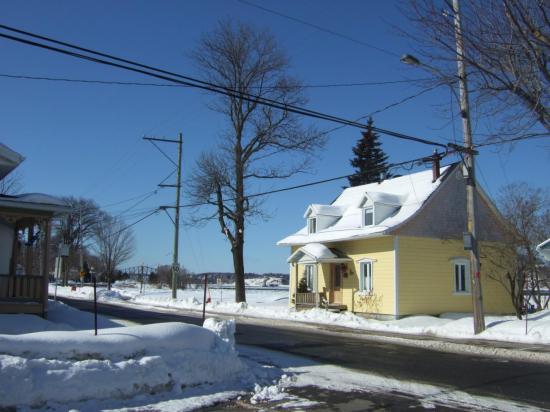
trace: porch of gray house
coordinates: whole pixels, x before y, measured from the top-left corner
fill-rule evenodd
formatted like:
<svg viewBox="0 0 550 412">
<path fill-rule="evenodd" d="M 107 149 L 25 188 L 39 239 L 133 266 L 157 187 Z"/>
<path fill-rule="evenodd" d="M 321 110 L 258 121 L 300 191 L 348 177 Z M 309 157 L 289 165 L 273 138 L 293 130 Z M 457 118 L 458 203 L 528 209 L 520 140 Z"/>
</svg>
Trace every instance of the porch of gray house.
<svg viewBox="0 0 550 412">
<path fill-rule="evenodd" d="M 22 217 L 0 213 L 0 217 L 3 221 L 4 235 L 8 226 L 11 232 L 11 244 L 7 245 L 8 250 L 9 264 L 2 265 L 4 271 L 8 267 L 8 273 L 0 273 L 0 313 L 5 314 L 16 313 L 46 315 L 48 294 L 48 254 L 50 231 L 50 219 L 45 217 L 39 218 Z"/>
</svg>

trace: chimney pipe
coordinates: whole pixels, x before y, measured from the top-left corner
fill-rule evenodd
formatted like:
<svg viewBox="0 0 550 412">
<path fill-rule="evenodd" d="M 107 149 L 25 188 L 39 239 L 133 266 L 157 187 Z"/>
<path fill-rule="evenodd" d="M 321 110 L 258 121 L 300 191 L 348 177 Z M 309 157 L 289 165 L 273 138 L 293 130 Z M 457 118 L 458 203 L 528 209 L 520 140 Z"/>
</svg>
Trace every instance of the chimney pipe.
<svg viewBox="0 0 550 412">
<path fill-rule="evenodd" d="M 436 148 L 432 157 L 432 173 L 433 177 L 432 182 L 433 184 L 440 176 L 440 161 L 441 157 Z"/>
</svg>

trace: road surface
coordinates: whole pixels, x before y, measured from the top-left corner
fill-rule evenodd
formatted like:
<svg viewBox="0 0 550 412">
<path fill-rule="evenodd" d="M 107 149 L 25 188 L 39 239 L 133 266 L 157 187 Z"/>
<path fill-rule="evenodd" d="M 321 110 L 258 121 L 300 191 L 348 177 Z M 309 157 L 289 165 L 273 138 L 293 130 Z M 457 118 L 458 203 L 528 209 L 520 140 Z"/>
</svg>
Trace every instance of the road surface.
<svg viewBox="0 0 550 412">
<path fill-rule="evenodd" d="M 236 333 L 235 337 L 238 344 L 254 345 L 265 348 L 303 356 L 325 364 L 331 364 L 401 380 L 405 380 L 443 386 L 451 390 L 459 390 L 471 394 L 517 401 L 550 410 L 550 365 L 481 356 L 441 352 L 423 348 L 368 339 L 368 332 L 363 333 L 367 338 L 326 332 L 309 328 L 274 326 L 264 326 L 237 319 Z M 98 311 L 102 314 L 143 324 L 176 321 L 200 325 L 202 321 L 196 314 L 179 312 L 163 312 L 126 306 L 98 303 Z M 62 298 L 63 301 L 81 310 L 93 310 L 93 302 Z"/>
</svg>

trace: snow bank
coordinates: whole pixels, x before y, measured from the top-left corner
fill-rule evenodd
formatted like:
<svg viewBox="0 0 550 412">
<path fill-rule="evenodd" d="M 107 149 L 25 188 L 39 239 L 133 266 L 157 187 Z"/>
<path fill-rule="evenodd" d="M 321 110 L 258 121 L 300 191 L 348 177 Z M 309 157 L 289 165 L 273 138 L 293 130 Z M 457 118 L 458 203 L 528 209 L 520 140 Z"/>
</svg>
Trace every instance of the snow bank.
<svg viewBox="0 0 550 412">
<path fill-rule="evenodd" d="M 48 402 L 69 402 L 90 399 L 119 399 L 141 394 L 152 394 L 164 391 L 180 391 L 190 386 L 223 382 L 247 381 L 249 377 L 247 368 L 240 360 L 231 345 L 209 330 L 197 326 L 178 323 L 165 323 L 152 325 L 102 329 L 97 337 L 90 331 L 53 331 L 14 335 L 0 335 L 0 407 L 27 405 L 33 407 L 42 407 Z"/>
<path fill-rule="evenodd" d="M 368 319 L 349 312 L 335 313 L 320 308 L 298 311 L 288 306 L 288 292 L 280 291 L 251 291 L 246 293 L 250 303 L 236 303 L 229 300 L 234 299 L 234 294 L 227 290 L 218 291 L 210 290 L 211 302 L 206 305 L 206 312 L 233 315 L 241 315 L 253 317 L 321 324 L 387 333 L 396 333 L 412 335 L 421 335 L 454 339 L 479 339 L 534 344 L 550 344 L 550 310 L 540 312 L 529 317 L 527 327 L 527 333 L 525 333 L 525 320 L 519 321 L 513 316 L 493 316 L 489 315 L 485 317 L 487 328 L 482 334 L 474 335 L 472 314 L 463 313 L 446 313 L 439 316 L 412 316 L 397 320 L 385 320 Z M 116 303 L 128 302 L 153 307 L 202 311 L 202 290 L 178 290 L 178 299 L 172 300 L 170 291 L 147 288 L 145 293 L 141 294 L 133 288 L 120 288 L 115 291 L 122 297 Z M 74 298 L 88 299 L 86 292 L 62 291 L 67 296 Z M 218 299 L 221 293 L 226 300 Z"/>
<path fill-rule="evenodd" d="M 223 320 L 212 318 L 207 318 L 204 322 L 203 327 L 214 332 L 220 338 L 234 347 L 235 343 L 234 336 L 236 328 L 235 320 Z"/>
</svg>

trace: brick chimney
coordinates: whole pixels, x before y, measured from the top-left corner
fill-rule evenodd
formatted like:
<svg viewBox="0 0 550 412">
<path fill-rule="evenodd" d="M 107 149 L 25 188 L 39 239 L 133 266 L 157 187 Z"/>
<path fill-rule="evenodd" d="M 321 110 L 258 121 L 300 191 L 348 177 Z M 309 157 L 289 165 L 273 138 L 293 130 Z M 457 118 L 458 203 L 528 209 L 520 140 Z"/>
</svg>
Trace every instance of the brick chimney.
<svg viewBox="0 0 550 412">
<path fill-rule="evenodd" d="M 434 150 L 434 153 L 431 158 L 432 162 L 432 183 L 436 181 L 440 176 L 440 161 L 441 157 L 437 150 L 438 149 Z"/>
</svg>

